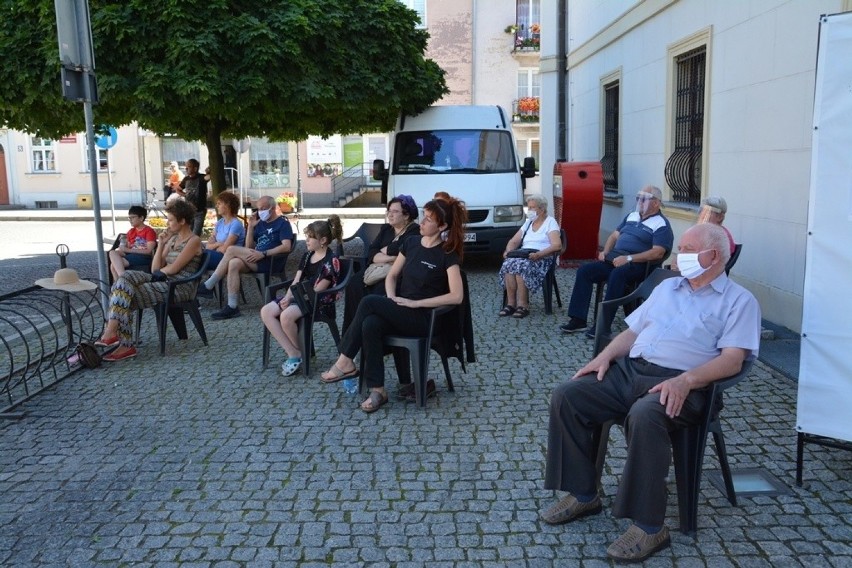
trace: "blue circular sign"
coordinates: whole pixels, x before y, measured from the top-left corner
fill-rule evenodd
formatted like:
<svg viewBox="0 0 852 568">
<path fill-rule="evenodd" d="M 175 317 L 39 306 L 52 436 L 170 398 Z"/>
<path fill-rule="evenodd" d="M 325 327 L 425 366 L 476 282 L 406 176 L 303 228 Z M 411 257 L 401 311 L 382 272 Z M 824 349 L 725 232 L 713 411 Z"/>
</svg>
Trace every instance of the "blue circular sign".
<svg viewBox="0 0 852 568">
<path fill-rule="evenodd" d="M 97 147 L 107 150 L 115 146 L 117 142 L 117 131 L 114 127 L 110 126 L 108 129 L 108 135 L 104 136 L 103 135 L 99 135 L 95 137 L 95 143 Z"/>
</svg>

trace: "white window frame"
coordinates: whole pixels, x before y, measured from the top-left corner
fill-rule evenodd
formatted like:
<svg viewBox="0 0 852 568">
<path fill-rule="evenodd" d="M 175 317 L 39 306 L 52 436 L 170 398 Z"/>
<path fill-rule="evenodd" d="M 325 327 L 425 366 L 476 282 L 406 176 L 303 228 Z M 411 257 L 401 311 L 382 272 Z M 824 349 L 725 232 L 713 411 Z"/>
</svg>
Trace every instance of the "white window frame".
<svg viewBox="0 0 852 568">
<path fill-rule="evenodd" d="M 517 74 L 517 83 L 516 87 L 518 99 L 529 97 L 541 98 L 541 75 L 538 68 L 519 68 Z M 521 82 L 524 75 L 526 84 L 522 87 Z M 538 80 L 538 85 L 534 85 L 536 77 Z M 526 89 L 526 93 L 522 93 L 522 89 Z"/>
<path fill-rule="evenodd" d="M 522 163 L 526 157 L 536 157 L 536 171 L 540 171 L 541 146 L 541 142 L 539 138 L 527 138 L 529 139 L 520 138 L 516 140 L 516 146 L 518 150 L 520 163 Z M 534 144 L 537 144 L 538 148 L 538 153 L 534 154 L 532 149 Z M 522 147 L 526 148 L 525 152 L 520 151 Z"/>
<path fill-rule="evenodd" d="M 95 149 L 97 150 L 98 172 L 108 172 L 109 168 L 109 161 L 108 150 L 100 148 L 95 144 Z M 88 147 L 89 147 L 85 139 L 85 135 L 81 135 L 82 137 L 81 149 L 83 164 L 82 171 L 88 173 L 90 172 L 89 164 Z M 79 137 L 77 142 L 80 142 Z"/>
<path fill-rule="evenodd" d="M 56 165 L 56 141 L 34 136 L 29 137 L 30 147 L 30 171 L 34 173 L 53 173 L 58 171 Z M 42 167 L 37 167 L 40 163 Z"/>
<path fill-rule="evenodd" d="M 414 10 L 420 18 L 420 23 L 416 27 L 420 29 L 426 28 L 426 0 L 400 0 L 400 2 L 410 9 Z"/>
<path fill-rule="evenodd" d="M 541 24 L 540 20 L 541 18 L 541 0 L 527 0 L 527 5 L 528 9 L 526 14 L 522 14 L 520 10 L 520 6 L 518 6 L 516 1 L 516 13 L 517 25 L 524 25 L 528 27 L 523 31 L 529 33 L 529 27 L 535 24 Z"/>
</svg>

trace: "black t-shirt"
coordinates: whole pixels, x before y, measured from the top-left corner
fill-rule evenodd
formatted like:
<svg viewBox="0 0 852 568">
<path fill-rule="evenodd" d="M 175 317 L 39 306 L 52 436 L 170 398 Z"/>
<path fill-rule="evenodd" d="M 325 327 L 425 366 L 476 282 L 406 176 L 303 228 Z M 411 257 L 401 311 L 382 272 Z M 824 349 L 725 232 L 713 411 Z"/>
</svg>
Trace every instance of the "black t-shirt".
<svg viewBox="0 0 852 568">
<path fill-rule="evenodd" d="M 455 252 L 448 253 L 444 251 L 441 245 L 430 248 L 422 247 L 420 238 L 409 238 L 403 240 L 399 251 L 405 258 L 398 290 L 401 297 L 414 300 L 437 297 L 449 293 L 449 287 L 447 269 L 452 266 L 460 264 L 458 256 Z"/>
<path fill-rule="evenodd" d="M 320 276 L 331 281 L 333 286 L 333 270 L 332 265 L 335 255 L 331 249 L 328 249 L 325 256 L 321 261 L 314 263 L 309 262 L 314 252 L 308 251 L 303 257 L 299 266 L 301 273 L 300 282 L 311 282 L 316 286 Z M 323 270 L 324 265 L 326 269 Z"/>
</svg>

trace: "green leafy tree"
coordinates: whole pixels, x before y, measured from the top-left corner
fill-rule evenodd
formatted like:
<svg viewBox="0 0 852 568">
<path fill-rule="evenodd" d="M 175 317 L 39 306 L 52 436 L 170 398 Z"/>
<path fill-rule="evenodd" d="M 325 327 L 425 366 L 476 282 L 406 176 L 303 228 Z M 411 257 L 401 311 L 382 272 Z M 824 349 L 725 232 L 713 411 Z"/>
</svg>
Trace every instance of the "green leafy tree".
<svg viewBox="0 0 852 568">
<path fill-rule="evenodd" d="M 215 193 L 225 187 L 221 139 L 263 135 L 278 141 L 305 139 L 309 135 L 349 134 L 390 130 L 399 111 L 418 113 L 447 92 L 443 69 L 424 56 L 429 34 L 417 27 L 417 15 L 396 0 L 202 0 L 89 0 L 99 97 L 94 110 L 96 124 L 124 125 L 134 121 L 147 130 L 207 143 Z M 0 15 L 0 124 L 51 139 L 86 130 L 81 105 L 61 98 L 54 0 L 3 0 Z"/>
</svg>

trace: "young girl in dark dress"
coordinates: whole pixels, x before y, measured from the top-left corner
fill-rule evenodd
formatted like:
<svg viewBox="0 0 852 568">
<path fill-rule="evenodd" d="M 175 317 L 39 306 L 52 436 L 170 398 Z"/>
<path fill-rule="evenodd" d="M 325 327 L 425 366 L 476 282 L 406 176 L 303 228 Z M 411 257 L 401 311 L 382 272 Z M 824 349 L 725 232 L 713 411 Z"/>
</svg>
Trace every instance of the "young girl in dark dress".
<svg viewBox="0 0 852 568">
<path fill-rule="evenodd" d="M 340 273 L 339 257 L 329 248 L 332 242 L 342 238 L 342 227 L 340 219 L 337 215 L 333 215 L 326 221 L 314 221 L 305 230 L 307 252 L 302 259 L 292 284 L 302 281 L 312 282 L 314 291 L 319 292 L 337 284 Z M 265 305 L 261 310 L 260 315 L 264 324 L 285 352 L 288 358 L 282 365 L 282 375 L 289 376 L 295 374 L 302 366 L 302 354 L 299 348 L 298 333 L 298 321 L 303 315 L 293 299 L 290 289 L 284 296 Z M 330 295 L 321 298 L 320 310 L 333 310 L 335 298 Z"/>
</svg>

